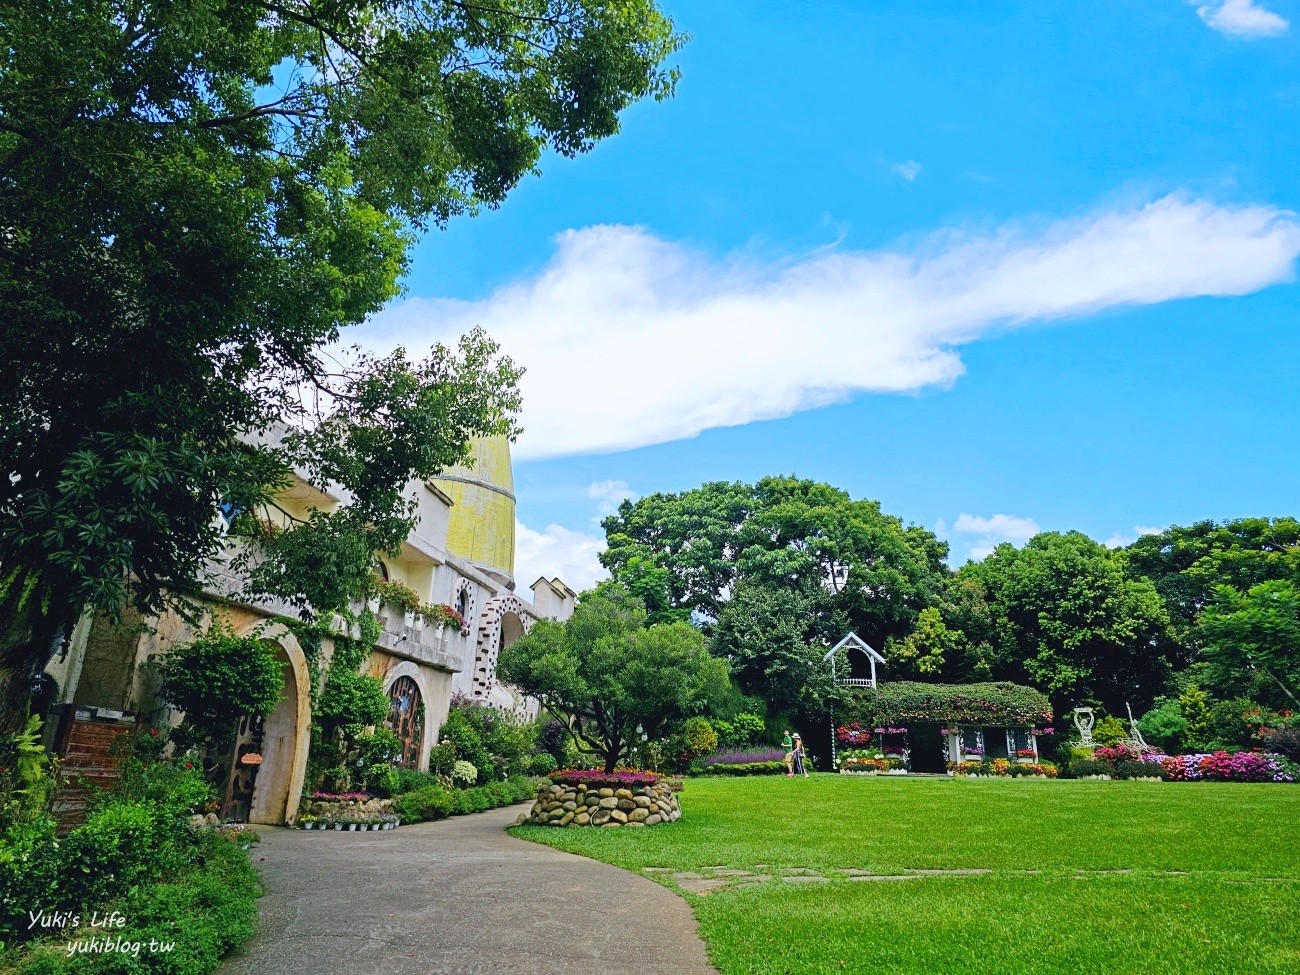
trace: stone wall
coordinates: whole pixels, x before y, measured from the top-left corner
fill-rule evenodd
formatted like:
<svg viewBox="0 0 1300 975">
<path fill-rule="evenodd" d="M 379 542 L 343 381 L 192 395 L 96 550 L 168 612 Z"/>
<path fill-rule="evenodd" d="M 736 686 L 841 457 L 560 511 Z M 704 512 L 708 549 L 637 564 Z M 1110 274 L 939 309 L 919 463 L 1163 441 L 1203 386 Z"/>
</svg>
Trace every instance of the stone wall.
<svg viewBox="0 0 1300 975">
<path fill-rule="evenodd" d="M 539 789 L 536 801 L 526 821 L 531 824 L 557 826 L 652 826 L 677 820 L 681 814 L 676 795 L 666 781 L 662 780 L 652 785 L 629 788 L 602 788 L 585 785 L 543 785 Z"/>
</svg>

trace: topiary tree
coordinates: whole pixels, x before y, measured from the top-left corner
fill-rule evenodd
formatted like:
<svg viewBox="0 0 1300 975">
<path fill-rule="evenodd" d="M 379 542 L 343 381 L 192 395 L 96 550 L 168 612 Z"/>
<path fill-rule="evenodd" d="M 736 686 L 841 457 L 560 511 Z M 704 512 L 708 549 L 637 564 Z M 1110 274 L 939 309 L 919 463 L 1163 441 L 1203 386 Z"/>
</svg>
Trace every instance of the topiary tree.
<svg viewBox="0 0 1300 975">
<path fill-rule="evenodd" d="M 611 773 L 644 737 L 652 739 L 668 734 L 678 722 L 703 711 L 729 687 L 726 663 L 709 655 L 702 635 L 688 623 L 659 624 L 645 628 L 646 612 L 642 602 L 620 587 L 613 586 L 583 597 L 571 618 L 562 623 L 543 620 L 501 653 L 497 669 L 502 679 L 538 699 L 549 713 L 563 722 L 580 752 L 600 757 L 606 771 Z"/>
</svg>

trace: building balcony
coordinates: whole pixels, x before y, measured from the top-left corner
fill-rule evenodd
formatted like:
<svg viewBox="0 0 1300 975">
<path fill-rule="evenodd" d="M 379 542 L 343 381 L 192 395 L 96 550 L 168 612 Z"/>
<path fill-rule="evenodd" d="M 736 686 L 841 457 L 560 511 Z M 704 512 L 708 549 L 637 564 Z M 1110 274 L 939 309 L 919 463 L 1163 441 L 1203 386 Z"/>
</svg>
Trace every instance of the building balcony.
<svg viewBox="0 0 1300 975">
<path fill-rule="evenodd" d="M 874 680 L 870 678 L 839 678 L 838 683 L 842 686 L 861 688 L 875 688 L 876 685 Z"/>
</svg>

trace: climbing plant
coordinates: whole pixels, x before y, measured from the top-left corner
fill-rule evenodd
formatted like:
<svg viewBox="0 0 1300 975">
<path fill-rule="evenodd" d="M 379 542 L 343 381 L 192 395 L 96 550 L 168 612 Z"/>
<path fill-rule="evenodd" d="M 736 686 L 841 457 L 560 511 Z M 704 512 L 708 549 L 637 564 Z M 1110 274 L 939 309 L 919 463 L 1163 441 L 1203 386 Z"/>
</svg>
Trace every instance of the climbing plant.
<svg viewBox="0 0 1300 975">
<path fill-rule="evenodd" d="M 192 642 L 175 646 L 159 666 L 163 699 L 184 713 L 184 723 L 177 733 L 180 744 L 219 747 L 229 742 L 238 719 L 249 714 L 267 716 L 279 701 L 284 687 L 284 665 L 272 643 L 259 635 L 237 636 L 227 619 L 215 614 L 206 633 Z"/>
</svg>

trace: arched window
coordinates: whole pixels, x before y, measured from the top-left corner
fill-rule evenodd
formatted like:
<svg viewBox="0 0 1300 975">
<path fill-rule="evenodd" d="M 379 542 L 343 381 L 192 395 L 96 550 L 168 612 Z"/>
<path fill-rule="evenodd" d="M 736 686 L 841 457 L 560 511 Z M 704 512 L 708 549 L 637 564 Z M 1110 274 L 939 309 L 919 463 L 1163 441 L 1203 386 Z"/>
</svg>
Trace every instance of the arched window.
<svg viewBox="0 0 1300 975">
<path fill-rule="evenodd" d="M 401 756 L 394 763 L 410 768 L 418 768 L 423 737 L 424 706 L 418 686 L 410 676 L 402 676 L 393 682 L 388 692 L 390 707 L 387 724 L 402 742 Z"/>
</svg>

